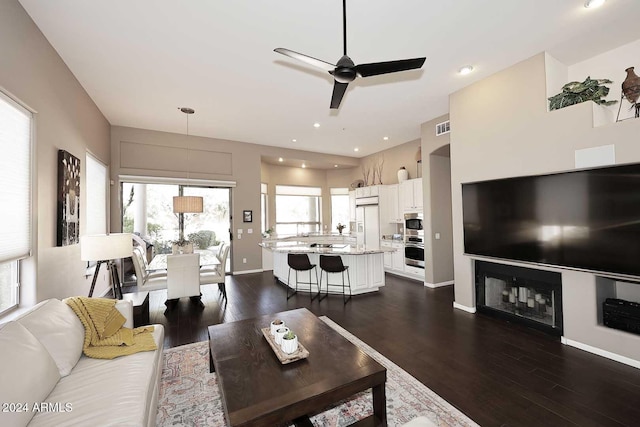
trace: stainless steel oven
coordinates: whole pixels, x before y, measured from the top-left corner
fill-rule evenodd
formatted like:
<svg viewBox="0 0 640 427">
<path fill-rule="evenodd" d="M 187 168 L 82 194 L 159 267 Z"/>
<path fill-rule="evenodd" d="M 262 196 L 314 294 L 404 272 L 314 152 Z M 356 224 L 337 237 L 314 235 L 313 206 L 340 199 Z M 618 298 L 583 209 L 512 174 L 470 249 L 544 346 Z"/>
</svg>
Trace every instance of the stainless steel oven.
<svg viewBox="0 0 640 427">
<path fill-rule="evenodd" d="M 424 268 L 425 264 L 424 257 L 424 244 L 405 243 L 405 264 L 411 266 L 419 267 Z"/>
<path fill-rule="evenodd" d="M 405 213 L 405 231 L 404 235 L 405 251 L 405 264 L 408 265 L 424 268 L 424 241 L 423 218 L 423 213 Z"/>
</svg>

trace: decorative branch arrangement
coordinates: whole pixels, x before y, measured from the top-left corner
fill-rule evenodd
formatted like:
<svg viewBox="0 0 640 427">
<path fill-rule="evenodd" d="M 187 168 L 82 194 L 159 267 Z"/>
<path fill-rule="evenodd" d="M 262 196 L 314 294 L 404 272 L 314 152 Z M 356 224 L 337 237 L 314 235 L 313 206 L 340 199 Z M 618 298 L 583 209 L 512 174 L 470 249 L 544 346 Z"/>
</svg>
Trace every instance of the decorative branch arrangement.
<svg viewBox="0 0 640 427">
<path fill-rule="evenodd" d="M 374 185 L 378 184 L 382 184 L 382 173 L 384 165 L 384 156 L 381 155 L 361 165 L 362 172 L 364 184 L 364 186 Z M 370 176 L 372 178 L 370 183 L 369 179 Z"/>
<path fill-rule="evenodd" d="M 367 163 L 363 163 L 361 166 L 363 176 L 364 186 L 368 186 L 369 184 L 369 179 L 371 172 L 371 166 Z"/>
<path fill-rule="evenodd" d="M 377 157 L 375 162 L 373 165 L 373 183 L 375 186 L 376 180 L 376 173 L 378 177 L 378 184 L 382 184 L 382 174 L 384 163 L 384 156 L 380 155 L 382 156 Z"/>
</svg>

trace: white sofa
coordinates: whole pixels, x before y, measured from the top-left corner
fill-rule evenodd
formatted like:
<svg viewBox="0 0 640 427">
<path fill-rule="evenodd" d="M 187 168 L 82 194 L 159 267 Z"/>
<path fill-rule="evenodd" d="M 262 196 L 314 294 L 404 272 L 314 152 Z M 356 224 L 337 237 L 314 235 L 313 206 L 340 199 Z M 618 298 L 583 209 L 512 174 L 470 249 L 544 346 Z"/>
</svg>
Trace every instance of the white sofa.
<svg viewBox="0 0 640 427">
<path fill-rule="evenodd" d="M 63 301 L 52 299 L 40 303 L 15 320 L 0 325 L 0 422 L 0 426 L 8 427 L 19 426 L 154 426 L 156 421 L 159 387 L 162 369 L 162 349 L 164 337 L 163 325 L 155 325 L 153 334 L 158 350 L 142 352 L 109 360 L 93 359 L 83 356 L 84 328 L 72 309 Z M 131 302 L 118 300 L 116 307 L 127 319 L 126 327 L 133 327 L 133 316 Z"/>
</svg>

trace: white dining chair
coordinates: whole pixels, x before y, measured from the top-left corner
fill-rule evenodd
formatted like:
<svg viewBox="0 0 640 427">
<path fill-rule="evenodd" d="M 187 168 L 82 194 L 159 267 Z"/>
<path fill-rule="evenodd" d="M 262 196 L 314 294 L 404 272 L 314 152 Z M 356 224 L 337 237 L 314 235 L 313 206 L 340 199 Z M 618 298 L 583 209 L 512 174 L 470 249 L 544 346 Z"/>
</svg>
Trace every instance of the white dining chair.
<svg viewBox="0 0 640 427">
<path fill-rule="evenodd" d="M 200 289 L 200 256 L 198 253 L 190 254 L 167 255 L 167 300 L 166 305 L 170 305 L 169 301 L 176 300 L 183 297 L 189 297 L 193 300 L 200 300 L 201 296 Z"/>
<path fill-rule="evenodd" d="M 146 255 L 141 247 L 138 246 L 133 248 L 132 255 L 132 260 L 135 272 L 138 291 L 164 289 L 167 287 L 167 272 L 165 271 L 149 272 L 147 268 Z"/>
<path fill-rule="evenodd" d="M 226 276 L 226 263 L 229 252 L 230 246 L 226 244 L 222 252 L 222 256 L 219 258 L 220 264 L 215 266 L 215 268 L 206 269 L 200 270 L 200 285 L 209 284 L 218 284 L 219 291 L 222 292 L 225 301 L 227 298 L 225 282 Z"/>
</svg>

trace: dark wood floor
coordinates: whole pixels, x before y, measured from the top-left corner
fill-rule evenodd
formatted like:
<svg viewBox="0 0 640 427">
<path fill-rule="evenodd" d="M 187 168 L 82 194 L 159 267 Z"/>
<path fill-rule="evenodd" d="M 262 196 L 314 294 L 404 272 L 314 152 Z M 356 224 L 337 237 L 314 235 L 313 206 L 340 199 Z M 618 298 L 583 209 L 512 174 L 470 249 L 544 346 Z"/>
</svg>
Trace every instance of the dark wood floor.
<svg viewBox="0 0 640 427">
<path fill-rule="evenodd" d="M 166 329 L 165 348 L 208 339 L 207 327 L 212 324 L 228 322 L 305 306 L 318 315 L 326 315 L 404 369 L 482 426 L 640 426 L 640 370 L 561 344 L 559 340 L 521 326 L 479 314 L 471 314 L 452 308 L 453 288 L 428 289 L 416 282 L 387 274 L 387 286 L 376 294 L 356 296 L 345 307 L 340 296 L 310 303 L 308 294 L 298 294 L 286 302 L 285 288 L 274 280 L 271 272 L 227 277 L 228 304 L 221 298 L 215 285 L 203 287 L 204 308 L 199 308 L 185 298 L 172 310 L 165 312 L 166 291 L 152 291 L 150 301 L 150 321 L 164 325 Z"/>
</svg>

